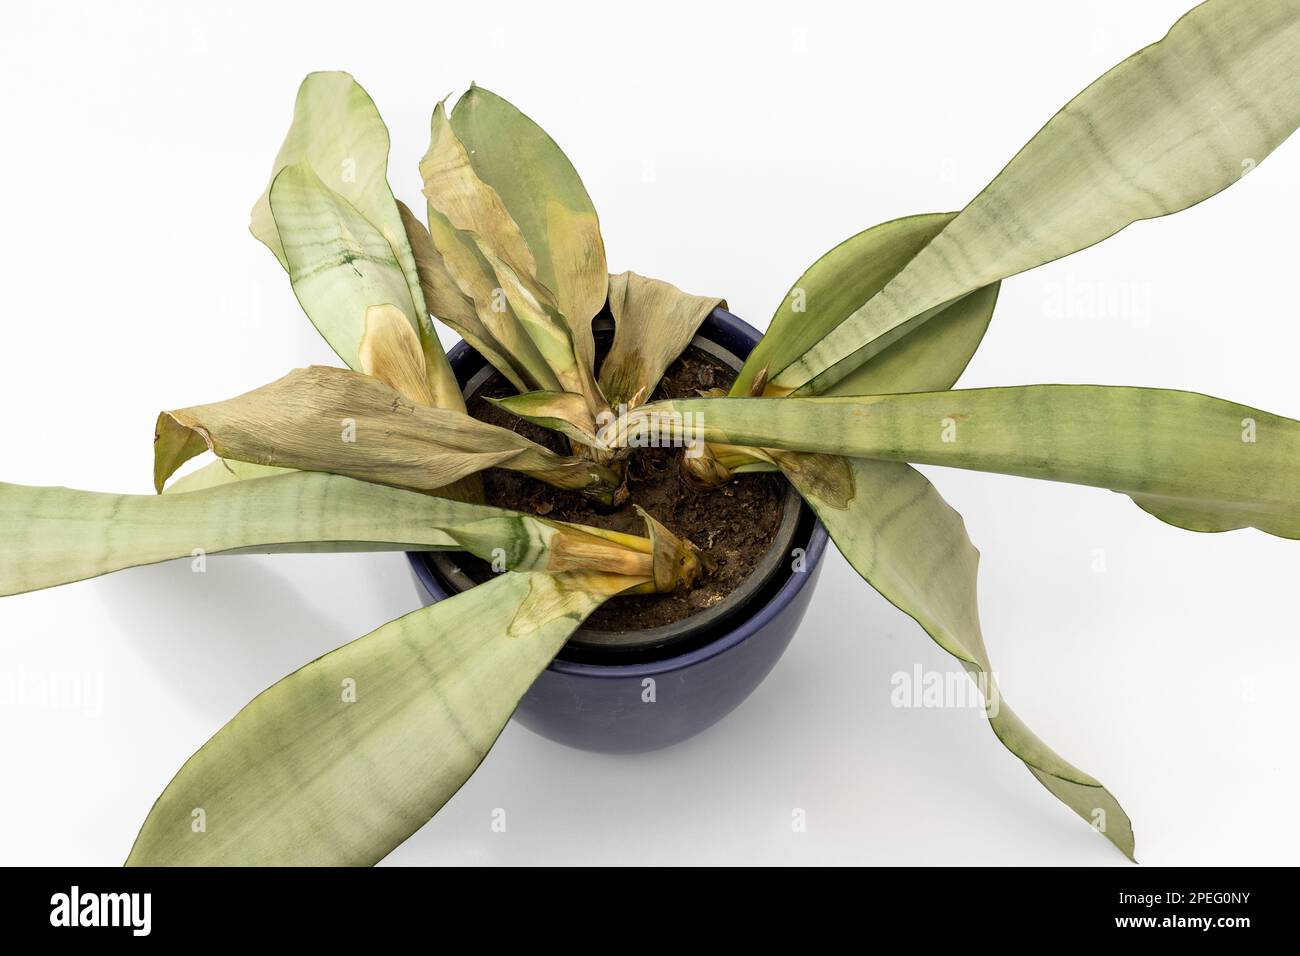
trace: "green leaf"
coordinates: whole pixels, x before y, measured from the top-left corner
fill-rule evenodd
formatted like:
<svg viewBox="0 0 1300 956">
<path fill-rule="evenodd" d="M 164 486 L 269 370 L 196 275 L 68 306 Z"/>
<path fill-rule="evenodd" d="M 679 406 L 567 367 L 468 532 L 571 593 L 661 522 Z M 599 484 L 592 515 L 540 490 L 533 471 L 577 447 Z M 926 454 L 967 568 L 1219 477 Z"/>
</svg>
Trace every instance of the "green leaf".
<svg viewBox="0 0 1300 956">
<path fill-rule="evenodd" d="M 770 369 L 780 369 L 843 322 L 857 306 L 880 290 L 955 214 L 915 215 L 879 224 L 846 240 L 816 261 L 792 287 L 730 390 L 734 397 L 763 391 Z M 962 298 L 940 312 L 933 319 L 863 364 L 827 391 L 831 395 L 874 394 L 945 389 L 956 382 L 982 340 L 998 300 L 998 282 Z M 710 443 L 702 455 L 684 461 L 684 465 L 698 481 L 710 486 L 740 473 L 772 469 L 761 449 Z"/>
<path fill-rule="evenodd" d="M 918 471 L 902 463 L 839 459 L 812 463 L 807 456 L 779 456 L 787 474 L 829 530 L 833 540 L 855 569 L 890 602 L 917 621 L 942 648 L 962 662 L 984 695 L 986 710 L 996 736 L 1044 786 L 1133 860 L 1134 836 L 1128 815 L 1100 782 L 1068 763 L 1042 742 L 1006 704 L 993 677 L 979 622 L 976 588 L 978 553 L 967 536 L 962 519 Z"/>
<path fill-rule="evenodd" d="M 1227 188 L 1272 152 L 1300 123 L 1300 6 L 1292 0 L 1207 0 L 1180 19 L 1162 40 L 1141 50 L 1099 78 L 1057 113 L 974 200 L 876 295 L 784 369 L 772 368 L 771 393 L 822 394 L 860 365 L 933 316 L 938 309 L 979 288 L 1093 245 L 1133 223 L 1183 210 Z"/>
<path fill-rule="evenodd" d="M 957 214 L 937 213 L 911 216 L 879 224 L 853 236 L 823 255 L 797 280 L 774 315 L 765 334 L 751 354 L 730 390 L 733 396 L 748 396 L 757 376 L 764 370 L 780 371 L 828 335 L 890 281 Z M 826 394 L 868 394 L 948 388 L 957 380 L 982 340 L 993 313 L 999 286 L 995 283 L 958 300 L 855 370 Z"/>
<path fill-rule="evenodd" d="M 609 277 L 609 304 L 615 323 L 614 342 L 601 367 L 600 382 L 602 391 L 611 405 L 627 404 L 630 408 L 648 401 L 666 369 L 685 349 L 706 317 L 716 308 L 726 304 L 722 298 L 689 295 L 667 282 L 626 272 Z"/>
<path fill-rule="evenodd" d="M 161 493 L 165 494 L 186 493 L 227 484 L 237 481 L 249 480 L 281 474 L 293 473 L 294 469 L 257 465 L 250 463 L 218 458 L 198 469 L 171 482 Z"/>
<path fill-rule="evenodd" d="M 307 75 L 298 91 L 291 126 L 272 166 L 271 183 L 283 169 L 302 163 L 310 167 L 324 184 L 380 230 L 400 234 L 400 224 L 387 178 L 389 138 L 386 126 L 368 93 L 348 74 L 340 72 L 317 72 Z M 285 268 L 289 268 L 270 204 L 270 186 L 253 207 L 250 231 L 273 252 Z"/>
<path fill-rule="evenodd" d="M 537 265 L 527 242 L 498 193 L 480 178 L 472 166 L 470 154 L 454 132 L 441 103 L 435 108 L 431 125 L 431 144 L 420 165 L 434 242 L 466 294 L 475 301 L 480 318 L 491 328 L 493 319 L 484 313 L 490 299 L 492 311 L 502 312 L 500 297 L 504 297 L 517 321 L 555 376 L 557 385 L 568 391 L 581 392 L 583 382 L 571 334 L 556 310 L 551 292 L 536 280 Z M 462 245 L 473 247 L 482 263 L 481 278 L 457 252 L 455 244 L 441 235 L 449 228 L 458 232 Z M 498 335 L 498 339 L 510 354 L 518 351 L 517 345 Z M 550 386 L 535 374 L 538 384 Z"/>
<path fill-rule="evenodd" d="M 560 456 L 510 430 L 479 421 L 462 412 L 416 404 L 373 377 L 341 369 L 316 366 L 295 371 L 270 384 L 227 401 L 161 413 L 156 427 L 154 481 L 158 491 L 182 463 L 203 452 L 257 464 L 333 473 L 430 493 L 491 466 L 520 471 L 557 486 L 576 490 L 608 503 L 621 482 L 608 468 L 586 459 Z"/>
<path fill-rule="evenodd" d="M 824 523 L 842 554 L 869 584 L 918 622 L 939 645 L 962 661 L 983 694 L 994 733 L 1045 787 L 1132 858 L 1134 847 L 1132 827 L 1125 811 L 1100 783 L 1062 759 L 1031 732 L 1005 704 L 994 681 L 980 627 L 976 591 L 978 553 L 968 539 L 962 520 L 920 472 L 903 463 L 865 461 L 817 454 L 770 450 L 764 454 L 774 459 Z M 768 367 L 781 367 L 844 320 L 859 304 L 872 296 L 953 217 L 950 213 L 898 219 L 866 230 L 827 253 L 797 281 L 737 381 L 733 394 L 747 394 L 755 376 Z M 996 283 L 959 300 L 916 331 L 894 343 L 834 386 L 832 391 L 899 392 L 948 388 L 958 379 L 984 335 L 997 300 Z M 732 446 L 709 444 L 714 453 Z M 717 457 L 732 471 L 725 453 Z"/>
<path fill-rule="evenodd" d="M 339 194 L 327 188 L 308 164 L 299 162 L 280 171 L 270 189 L 270 199 L 282 239 L 292 286 L 310 320 L 349 367 L 360 369 L 359 350 L 366 312 L 371 306 L 389 304 L 400 308 L 414 329 L 416 320 L 405 277 L 387 239 Z"/>
<path fill-rule="evenodd" d="M 442 406 L 463 410 L 463 402 L 428 316 L 414 257 L 396 201 L 387 182 L 388 132 L 368 93 L 345 72 L 322 72 L 309 74 L 299 89 L 292 124 L 272 169 L 270 184 L 253 208 L 251 227 L 254 236 L 267 245 L 288 272 L 304 311 L 345 363 L 358 370 L 357 351 L 367 309 L 386 304 L 402 310 L 420 339 L 430 388 Z"/>
<path fill-rule="evenodd" d="M 442 103 L 437 103 L 432 116 L 430 144 L 420 163 L 423 191 L 430 207 L 446 218 L 455 228 L 473 235 L 517 272 L 534 276 L 536 270 L 534 256 L 525 237 L 498 192 L 478 175 L 468 148 L 460 140 L 447 117 Z M 493 147 L 499 149 L 504 145 L 498 141 Z"/>
<path fill-rule="evenodd" d="M 104 494 L 57 487 L 29 487 L 0 482 L 0 595 L 20 593 L 94 577 L 117 570 L 195 555 L 235 551 L 416 550 L 462 549 L 443 529 L 452 516 L 466 522 L 492 517 L 496 510 L 323 474 L 288 473 L 178 494 L 161 496 Z"/>
<path fill-rule="evenodd" d="M 503 98 L 474 85 L 458 101 L 451 115 L 451 126 L 466 148 L 475 173 L 499 195 L 525 238 L 535 260 L 537 280 L 554 294 L 558 309 L 572 332 L 576 354 L 586 369 L 594 369 L 594 344 L 589 323 L 605 304 L 607 277 L 606 259 L 595 208 L 576 170 L 557 144 L 535 123 Z"/>
<path fill-rule="evenodd" d="M 493 547 L 507 548 L 513 569 L 547 568 L 547 546 L 558 524 L 489 507 L 463 503 L 320 473 L 293 472 L 165 496 L 105 494 L 58 487 L 33 487 L 0 483 L 0 594 L 14 594 L 98 576 L 116 570 L 188 556 L 232 551 L 467 550 L 458 536 L 492 542 L 481 555 L 491 559 Z"/>
<path fill-rule="evenodd" d="M 855 457 L 951 466 L 1107 488 L 1130 495 L 1141 507 L 1167 522 L 1194 531 L 1222 531 L 1251 526 L 1282 537 L 1300 538 L 1300 422 L 1246 406 L 1194 393 L 1162 389 L 1081 385 L 1034 385 L 1028 386 L 857 397 L 817 398 L 681 400 L 650 405 L 633 414 L 688 413 L 701 420 L 706 440 Z"/>
<path fill-rule="evenodd" d="M 128 865 L 369 865 L 377 862 L 427 822 L 477 769 L 527 689 L 586 616 L 625 584 L 625 578 L 511 572 L 461 594 L 398 619 L 292 673 L 255 698 L 188 760 L 152 807 L 127 861 Z"/>
</svg>

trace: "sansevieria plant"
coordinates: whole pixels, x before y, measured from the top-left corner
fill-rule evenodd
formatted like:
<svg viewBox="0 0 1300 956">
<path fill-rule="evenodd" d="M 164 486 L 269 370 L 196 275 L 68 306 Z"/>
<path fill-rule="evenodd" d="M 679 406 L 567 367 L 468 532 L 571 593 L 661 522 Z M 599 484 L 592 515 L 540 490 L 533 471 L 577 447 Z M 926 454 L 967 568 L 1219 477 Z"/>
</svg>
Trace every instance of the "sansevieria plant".
<svg viewBox="0 0 1300 956">
<path fill-rule="evenodd" d="M 1059 384 L 952 390 L 991 321 L 1001 280 L 1098 243 L 1134 222 L 1180 211 L 1231 186 L 1300 125 L 1300 0 L 1208 0 L 1068 102 L 961 212 L 910 216 L 866 229 L 831 250 L 797 279 L 728 393 L 653 402 L 656 384 L 720 301 L 631 273 L 609 276 L 595 209 L 573 166 L 544 131 L 499 96 L 474 86 L 450 109 L 434 107 L 429 148 L 419 165 L 426 207 L 420 214 L 395 200 L 387 179 L 389 136 L 368 94 L 346 73 L 312 73 L 301 85 L 289 131 L 252 215 L 252 232 L 283 265 L 300 305 L 346 367 L 309 367 L 230 400 L 161 413 L 154 441 L 155 497 L 0 485 L 0 595 L 29 591 L 196 552 L 463 549 L 505 569 L 486 583 L 392 622 L 298 669 L 256 697 L 187 761 L 147 815 L 128 864 L 374 864 L 433 816 L 478 766 L 530 685 L 594 608 L 618 596 L 689 589 L 710 570 L 693 544 L 646 514 L 644 536 L 586 527 L 485 505 L 480 472 L 508 468 L 612 506 L 625 502 L 627 465 L 648 430 L 688 423 L 693 452 L 679 460 L 697 487 L 744 480 L 749 472 L 782 472 L 811 506 L 854 569 L 978 678 L 994 733 L 1045 787 L 1132 859 L 1131 820 L 1103 784 L 1057 755 L 1016 716 L 995 686 L 976 607 L 977 554 L 959 517 L 912 462 L 1087 484 L 1122 492 L 1153 517 L 1193 532 L 1248 528 L 1300 539 L 1300 422 L 1201 394 L 1146 388 Z M 429 316 L 456 330 L 519 391 L 500 406 L 564 436 L 566 454 L 470 416 Z M 607 306 L 616 324 L 610 353 L 598 365 L 591 320 Z M 179 466 L 207 451 L 218 460 L 173 481 Z M 346 681 L 367 690 L 354 704 L 338 694 Z M 196 806 L 214 822 L 200 833 L 190 823 Z"/>
</svg>

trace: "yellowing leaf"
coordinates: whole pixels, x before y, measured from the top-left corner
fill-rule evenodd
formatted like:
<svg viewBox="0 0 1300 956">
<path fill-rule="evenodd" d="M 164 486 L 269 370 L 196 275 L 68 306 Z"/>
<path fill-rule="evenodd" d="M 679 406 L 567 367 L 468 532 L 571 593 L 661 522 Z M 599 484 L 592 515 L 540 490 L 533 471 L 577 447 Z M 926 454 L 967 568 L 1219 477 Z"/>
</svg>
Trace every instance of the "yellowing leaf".
<svg viewBox="0 0 1300 956">
<path fill-rule="evenodd" d="M 511 104 L 482 87 L 474 86 L 457 101 L 450 124 L 467 150 L 476 175 L 500 196 L 528 244 L 536 265 L 535 276 L 550 291 L 573 336 L 575 352 L 583 367 L 594 368 L 594 351 L 590 323 L 606 301 L 607 266 L 596 211 L 577 172 L 563 152 L 544 130 Z"/>
<path fill-rule="evenodd" d="M 485 423 L 458 412 L 415 404 L 375 378 L 349 371 L 318 366 L 297 370 L 271 384 L 223 402 L 162 413 L 158 421 L 155 444 L 155 486 L 160 490 L 178 466 L 206 449 L 224 458 L 313 471 L 324 471 L 415 490 L 433 491 L 490 466 L 521 471 L 556 485 L 577 490 L 608 503 L 620 481 L 606 468 L 588 460 L 560 456 L 512 431 Z"/>
<path fill-rule="evenodd" d="M 360 370 L 385 383 L 413 402 L 433 406 L 438 404 L 431 393 L 425 373 L 424 358 L 418 338 L 403 314 L 394 306 L 373 306 L 367 310 L 363 335 L 359 348 Z"/>
<path fill-rule="evenodd" d="M 666 369 L 685 349 L 706 317 L 716 308 L 726 304 L 721 298 L 689 295 L 669 283 L 627 272 L 609 278 L 609 305 L 615 321 L 615 336 L 613 344 L 601 367 L 600 384 L 604 394 L 613 407 L 623 404 L 633 407 L 648 401 Z"/>
</svg>

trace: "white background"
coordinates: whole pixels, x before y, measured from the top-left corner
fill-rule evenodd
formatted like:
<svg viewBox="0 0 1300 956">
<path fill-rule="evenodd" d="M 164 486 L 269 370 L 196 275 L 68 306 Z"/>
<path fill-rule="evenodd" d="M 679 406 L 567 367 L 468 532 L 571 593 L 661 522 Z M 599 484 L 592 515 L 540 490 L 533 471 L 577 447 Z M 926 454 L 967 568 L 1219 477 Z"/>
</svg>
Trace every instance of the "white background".
<svg viewBox="0 0 1300 956">
<path fill-rule="evenodd" d="M 546 127 L 578 166 L 600 213 L 611 266 L 666 278 L 693 292 L 725 295 L 736 312 L 761 327 L 803 267 L 847 235 L 894 216 L 960 208 L 1069 97 L 1114 63 L 1163 34 L 1189 0 L 974 4 L 958 2 L 589 6 L 379 3 L 302 4 L 10 5 L 0 39 L 3 322 L 3 480 L 147 494 L 156 412 L 234 395 L 307 363 L 335 361 L 299 310 L 281 269 L 245 229 L 306 71 L 347 68 L 370 90 L 393 132 L 392 185 L 409 203 L 419 198 L 417 170 L 434 101 L 475 81 L 505 95 Z M 1127 864 L 1004 752 L 976 711 L 892 708 L 890 676 L 915 666 L 948 671 L 952 662 L 832 554 L 802 630 L 770 679 L 728 720 L 685 744 L 647 756 L 609 757 L 569 750 L 511 725 L 480 771 L 433 821 L 390 857 L 390 863 L 676 863 Z M 1294 612 L 1300 545 L 1248 531 L 1202 537 L 1163 525 L 1107 491 L 928 468 L 981 547 L 984 632 L 1007 699 L 1052 746 L 1109 785 L 1135 820 L 1138 858 L 1148 864 L 1297 862 L 1295 707 L 1300 649 Z M 0 601 L 0 863 L 114 864 L 123 860 L 150 804 L 185 758 L 254 694 L 300 664 L 416 606 L 401 555 L 214 557 L 200 576 L 185 561 Z M 1116 383 L 1195 389 L 1298 417 L 1295 213 L 1300 195 L 1300 146 L 1291 141 L 1231 190 L 1181 215 L 1136 226 L 1098 247 L 1004 284 L 995 322 L 961 384 Z M 14 692 L 62 678 L 102 688 L 102 707 L 42 707 Z M 507 810 L 507 833 L 490 831 L 493 809 Z M 793 809 L 806 811 L 807 833 L 791 832 Z"/>
</svg>

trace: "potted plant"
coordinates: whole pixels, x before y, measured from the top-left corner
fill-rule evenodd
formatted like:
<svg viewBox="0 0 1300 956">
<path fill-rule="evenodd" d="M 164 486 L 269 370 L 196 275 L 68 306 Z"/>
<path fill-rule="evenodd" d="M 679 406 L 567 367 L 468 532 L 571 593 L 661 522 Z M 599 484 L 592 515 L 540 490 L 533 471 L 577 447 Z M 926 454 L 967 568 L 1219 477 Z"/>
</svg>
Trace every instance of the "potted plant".
<svg viewBox="0 0 1300 956">
<path fill-rule="evenodd" d="M 1111 792 L 1043 744 L 1000 697 L 980 629 L 975 597 L 976 555 L 959 517 L 910 463 L 939 464 L 1112 488 L 1164 522 L 1197 532 L 1246 528 L 1300 538 L 1300 422 L 1206 396 L 1159 389 L 1058 385 L 952 390 L 990 322 L 1001 280 L 1099 242 L 1135 221 L 1180 211 L 1230 186 L 1300 125 L 1300 9 L 1279 0 L 1209 0 L 1070 101 L 961 212 L 912 216 L 868 228 L 830 251 L 798 278 L 757 345 L 713 298 L 629 273 L 609 277 L 594 209 L 573 167 L 544 132 L 500 97 L 473 87 L 449 113 L 438 105 L 421 171 L 428 207 L 425 221 L 394 199 L 387 182 L 388 135 L 367 94 L 346 74 L 312 74 L 300 90 L 293 123 L 253 217 L 253 231 L 280 259 L 303 309 L 349 368 L 310 367 L 228 401 L 162 413 L 155 434 L 155 498 L 0 485 L 0 594 L 22 592 L 201 551 L 405 549 L 435 601 L 301 668 L 256 697 L 183 766 L 147 816 L 128 863 L 374 863 L 428 820 L 473 772 L 521 700 L 533 725 L 578 744 L 631 749 L 663 743 L 718 718 L 721 705 L 748 692 L 781 652 L 809 596 L 824 536 L 804 510 L 753 497 L 748 544 L 717 549 L 724 513 L 684 522 L 698 502 L 792 486 L 863 579 L 912 617 L 978 681 L 995 734 L 1047 789 L 1132 858 L 1133 826 Z M 672 734 L 610 733 L 614 704 L 580 683 L 601 724 L 575 722 L 547 683 L 577 677 L 625 696 L 664 665 L 698 685 L 715 708 L 685 708 Z M 429 314 L 456 328 L 468 344 L 447 360 Z M 182 463 L 208 450 L 220 460 L 168 484 Z M 640 601 L 641 611 L 618 612 L 579 633 L 601 606 Z M 781 566 L 747 593 L 774 541 Z M 722 579 L 731 583 L 697 608 L 690 596 Z M 741 595 L 704 629 L 692 630 L 735 591 Z M 729 348 L 740 369 L 707 358 L 711 347 Z M 442 551 L 473 555 L 446 564 L 421 557 Z M 219 813 L 221 827 L 194 826 L 198 814 Z"/>
<path fill-rule="evenodd" d="M 678 457 L 705 450 L 702 441 L 693 448 L 639 448 L 628 460 L 632 470 L 627 482 L 632 500 L 663 516 L 675 529 L 708 545 L 712 570 L 704 582 L 679 594 L 609 602 L 580 627 L 520 700 L 514 718 L 536 732 L 572 746 L 604 752 L 637 752 L 669 745 L 701 731 L 726 715 L 757 687 L 788 645 L 811 598 L 827 542 L 827 532 L 789 484 L 776 474 L 704 488 L 679 466 Z M 719 306 L 706 317 L 668 377 L 676 394 L 731 379 L 759 339 L 759 332 Z M 494 573 L 488 564 L 458 551 L 409 553 L 408 558 L 426 604 L 467 589 Z M 494 382 L 501 393 L 509 387 L 482 357 L 461 342 L 447 356 L 475 411 L 493 411 L 480 394 Z M 491 500 L 552 513 L 555 497 L 544 484 L 498 472 L 486 474 Z M 587 520 L 629 521 L 627 511 L 606 516 L 569 500 Z M 597 343 L 611 339 L 612 320 L 596 318 Z M 533 437 L 545 442 L 548 433 L 534 425 Z"/>
</svg>

